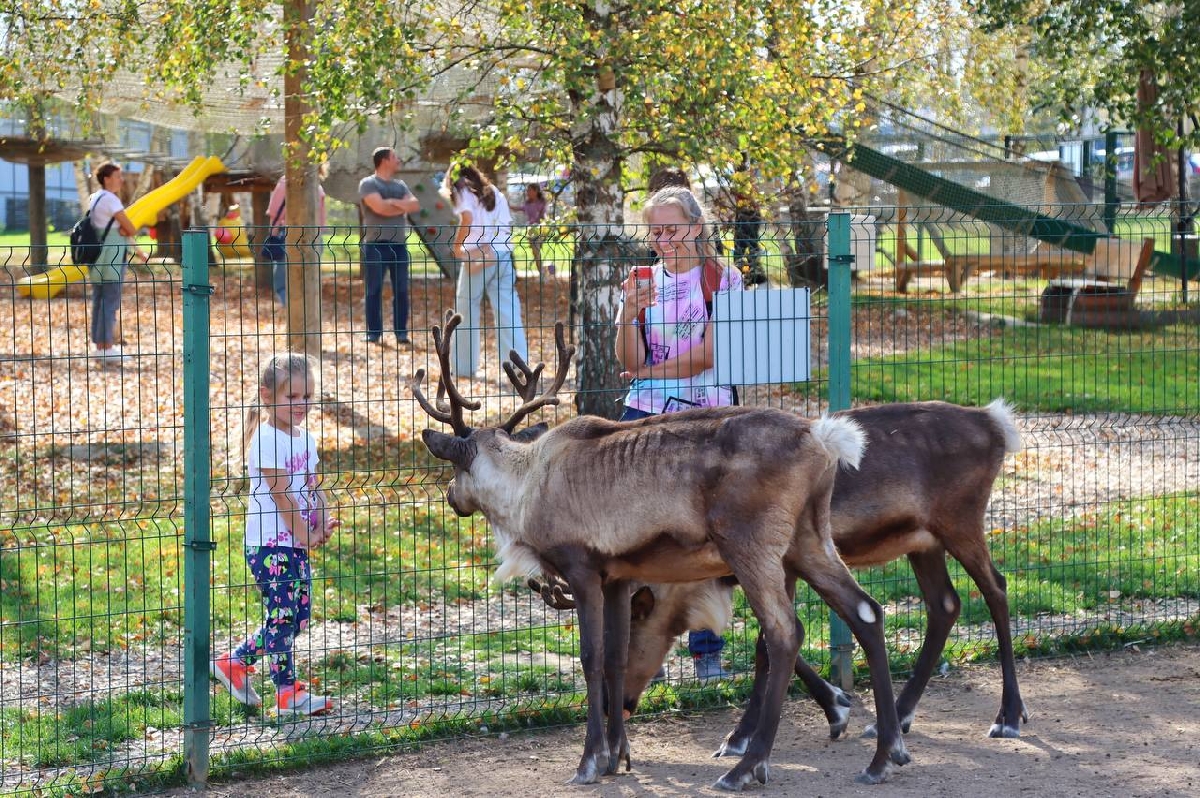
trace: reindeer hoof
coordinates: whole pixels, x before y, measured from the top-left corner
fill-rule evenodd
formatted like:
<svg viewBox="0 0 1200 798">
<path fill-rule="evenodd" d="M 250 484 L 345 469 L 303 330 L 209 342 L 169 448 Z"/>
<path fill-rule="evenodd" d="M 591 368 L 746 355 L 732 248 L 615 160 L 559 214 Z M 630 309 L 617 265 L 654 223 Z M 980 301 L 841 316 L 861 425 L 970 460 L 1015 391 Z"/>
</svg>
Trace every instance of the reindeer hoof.
<svg viewBox="0 0 1200 798">
<path fill-rule="evenodd" d="M 992 738 L 1015 739 L 1020 738 L 1020 731 L 1018 727 L 1011 726 L 1007 724 L 997 723 L 991 726 L 988 736 Z"/>
<path fill-rule="evenodd" d="M 616 755 L 609 756 L 608 766 L 605 771 L 606 775 L 617 773 L 620 769 L 621 764 L 624 763 L 626 772 L 631 771 L 631 764 L 629 751 L 627 749 L 621 753 Z"/>
<path fill-rule="evenodd" d="M 877 737 L 877 731 L 876 724 L 872 723 L 865 727 L 860 737 L 864 739 L 873 739 Z"/>
<path fill-rule="evenodd" d="M 737 792 L 754 780 L 766 785 L 769 775 L 769 765 L 765 762 L 759 762 L 747 771 L 739 773 L 740 765 L 727 773 L 712 786 L 718 789 L 733 792 Z"/>
<path fill-rule="evenodd" d="M 725 739 L 717 750 L 713 753 L 712 758 L 720 758 L 726 756 L 741 756 L 745 753 L 748 743 L 748 739 L 744 738 L 738 740 L 734 739 L 732 733 Z"/>
<path fill-rule="evenodd" d="M 577 769 L 575 776 L 567 783 L 574 785 L 594 784 L 599 778 L 600 772 L 600 754 L 593 754 L 582 759 Z"/>
<path fill-rule="evenodd" d="M 857 783 L 870 785 L 879 784 L 886 780 L 889 770 L 886 766 L 880 772 L 876 773 L 872 772 L 869 768 L 865 769 L 856 776 L 854 780 Z"/>
<path fill-rule="evenodd" d="M 907 751 L 902 739 L 899 739 L 889 755 L 890 761 L 894 764 L 901 766 L 905 765 L 911 762 L 911 756 Z"/>
<path fill-rule="evenodd" d="M 852 702 L 847 694 L 838 688 L 834 688 L 834 704 L 826 710 L 827 719 L 830 726 L 830 740 L 836 740 L 844 733 L 847 727 Z"/>
</svg>

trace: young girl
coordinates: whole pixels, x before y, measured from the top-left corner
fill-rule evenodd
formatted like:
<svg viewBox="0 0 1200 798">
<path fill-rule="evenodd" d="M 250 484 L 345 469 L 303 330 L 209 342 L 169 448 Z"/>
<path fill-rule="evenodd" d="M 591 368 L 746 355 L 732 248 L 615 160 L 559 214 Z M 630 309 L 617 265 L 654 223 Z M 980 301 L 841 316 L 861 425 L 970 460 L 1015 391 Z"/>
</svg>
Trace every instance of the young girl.
<svg viewBox="0 0 1200 798">
<path fill-rule="evenodd" d="M 526 184 L 525 202 L 522 207 L 530 231 L 527 236 L 528 243 L 536 268 L 541 276 L 552 276 L 554 272 L 554 264 L 550 263 L 543 267 L 541 252 L 541 246 L 544 240 L 544 236 L 538 233 L 538 228 L 545 216 L 547 205 L 545 196 L 540 185 L 536 183 Z"/>
<path fill-rule="evenodd" d="M 260 629 L 231 652 L 212 661 L 211 672 L 243 705 L 259 706 L 262 702 L 247 678 L 258 658 L 266 653 L 270 658 L 271 678 L 276 687 L 276 703 L 279 714 L 315 715 L 329 711 L 333 703 L 328 697 L 311 694 L 294 674 L 292 652 L 295 637 L 304 630 L 310 617 L 312 582 L 307 550 L 326 543 L 340 523 L 331 518 L 317 474 L 318 457 L 313 437 L 301 426 L 308 414 L 315 384 L 309 361 L 302 355 L 292 353 L 273 356 L 262 373 L 258 390 L 260 403 L 248 411 L 246 423 L 246 459 L 252 486 L 245 530 L 245 560 L 263 596 L 265 619 Z"/>
<path fill-rule="evenodd" d="M 678 185 L 668 185 L 652 194 L 642 212 L 649 229 L 651 247 L 658 255 L 651 280 L 636 280 L 632 272 L 622 285 L 623 293 L 617 328 L 617 354 L 631 383 L 621 421 L 628 421 L 690 408 L 733 404 L 733 387 L 715 384 L 710 304 L 712 294 L 743 288 L 740 273 L 722 263 L 716 255 L 704 212 L 691 190 Z M 689 632 L 689 647 L 699 680 L 729 677 L 720 660 L 725 641 L 709 629 Z"/>
</svg>

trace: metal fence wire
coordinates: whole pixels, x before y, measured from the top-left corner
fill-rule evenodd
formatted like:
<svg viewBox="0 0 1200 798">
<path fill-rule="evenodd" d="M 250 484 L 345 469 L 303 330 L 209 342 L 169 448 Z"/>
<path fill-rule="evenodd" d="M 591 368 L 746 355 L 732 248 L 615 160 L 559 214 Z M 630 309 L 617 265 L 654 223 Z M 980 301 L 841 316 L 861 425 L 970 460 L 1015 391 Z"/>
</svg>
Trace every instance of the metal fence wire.
<svg viewBox="0 0 1200 798">
<path fill-rule="evenodd" d="M 584 695 L 574 614 L 549 608 L 522 585 L 491 588 L 495 542 L 483 517 L 458 518 L 443 500 L 450 469 L 427 453 L 419 432 L 433 425 L 407 389 L 414 372 L 441 373 L 430 331 L 457 302 L 446 229 L 426 226 L 409 234 L 406 263 L 365 280 L 357 229 L 290 230 L 283 269 L 289 304 L 276 295 L 271 263 L 253 257 L 258 245 L 211 244 L 205 231 L 185 233 L 185 267 L 157 261 L 128 268 L 116 331 L 122 357 L 99 357 L 89 340 L 92 286 L 69 272 L 30 275 L 22 249 L 9 250 L 0 353 L 0 789 L 15 794 L 76 793 L 178 780 L 187 767 L 193 782 L 249 765 L 357 754 L 432 739 L 578 720 Z M 1172 219 L 1146 214 L 1118 219 L 1119 248 L 1076 206 L 1042 206 L 1037 213 L 1094 231 L 1089 253 L 1043 241 L 993 218 L 983 225 L 936 207 L 875 207 L 836 217 L 849 235 L 825 241 L 823 218 L 720 229 L 716 244 L 755 292 L 786 289 L 798 274 L 823 278 L 826 259 L 854 272 L 811 287 L 808 343 L 797 355 L 812 368 L 809 382 L 740 385 L 742 404 L 787 408 L 813 418 L 834 406 L 940 399 L 979 407 L 1003 396 L 1015 409 L 1025 448 L 1006 457 L 986 515 L 990 550 L 1006 580 L 1017 654 L 1035 655 L 1192 635 L 1200 613 L 1200 344 L 1194 305 L 1183 302 L 1181 277 L 1158 252 L 1171 253 Z M 330 697 L 333 711 L 314 717 L 281 717 L 266 659 L 250 677 L 264 707 L 246 707 L 209 678 L 210 660 L 234 649 L 263 622 L 262 597 L 243 555 L 250 500 L 243 453 L 247 413 L 259 405 L 259 377 L 269 357 L 290 350 L 307 350 L 316 377 L 306 427 L 316 441 L 323 486 L 342 527 L 312 555 L 311 620 L 294 642 L 294 667 L 313 694 Z M 501 374 L 501 351 L 523 330 L 531 363 L 555 363 L 554 322 L 567 321 L 575 342 L 612 347 L 611 322 L 572 315 L 580 291 L 599 291 L 580 264 L 621 274 L 650 257 L 644 227 L 630 224 L 623 248 L 582 225 L 546 226 L 514 235 L 510 283 L 481 289 L 478 359 L 460 386 L 482 404 L 469 423 L 496 424 L 520 402 Z M 855 572 L 883 606 L 894 672 L 910 670 L 925 629 L 920 591 L 905 562 Z M 729 687 L 697 681 L 682 638 L 642 706 L 648 712 L 720 702 Z M 964 607 L 943 658 L 948 665 L 995 654 L 995 637 L 983 599 L 955 563 L 950 570 Z M 824 668 L 831 660 L 828 610 L 803 588 L 797 598 L 806 658 Z M 753 670 L 755 620 L 739 597 L 721 661 L 740 678 Z M 556 424 L 574 415 L 581 385 L 576 361 L 557 405 L 533 418 Z M 615 376 L 602 395 L 619 411 Z M 367 284 L 379 290 L 368 320 Z"/>
</svg>

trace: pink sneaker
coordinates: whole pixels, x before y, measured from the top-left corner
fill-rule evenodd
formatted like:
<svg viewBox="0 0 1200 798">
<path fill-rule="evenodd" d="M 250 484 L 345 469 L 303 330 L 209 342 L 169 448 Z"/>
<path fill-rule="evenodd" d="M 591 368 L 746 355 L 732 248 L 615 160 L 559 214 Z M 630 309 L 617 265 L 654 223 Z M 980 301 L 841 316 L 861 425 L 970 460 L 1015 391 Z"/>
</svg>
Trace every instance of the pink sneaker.
<svg viewBox="0 0 1200 798">
<path fill-rule="evenodd" d="M 248 675 L 255 672 L 254 667 L 243 664 L 240 660 L 234 658 L 232 654 L 226 654 L 210 662 L 210 672 L 220 683 L 224 685 L 231 695 L 242 704 L 255 707 L 261 706 L 262 700 L 250 683 Z"/>
<path fill-rule="evenodd" d="M 332 701 L 329 697 L 310 694 L 304 682 L 296 682 L 292 685 L 277 687 L 277 710 L 280 715 L 317 715 L 331 711 L 333 707 Z"/>
</svg>

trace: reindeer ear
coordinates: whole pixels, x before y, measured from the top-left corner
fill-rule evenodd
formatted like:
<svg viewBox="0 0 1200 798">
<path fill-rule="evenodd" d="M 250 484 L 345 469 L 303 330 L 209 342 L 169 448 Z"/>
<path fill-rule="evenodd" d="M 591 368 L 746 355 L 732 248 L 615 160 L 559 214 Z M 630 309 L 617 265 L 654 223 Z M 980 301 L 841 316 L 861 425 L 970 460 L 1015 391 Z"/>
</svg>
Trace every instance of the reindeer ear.
<svg viewBox="0 0 1200 798">
<path fill-rule="evenodd" d="M 427 428 L 422 434 L 422 439 L 431 453 L 439 459 L 450 462 L 463 469 L 469 469 L 476 450 L 475 445 L 473 441 Z"/>
<path fill-rule="evenodd" d="M 531 443 L 548 431 L 550 425 L 546 422 L 540 422 L 540 423 L 513 433 L 510 437 L 513 440 L 520 443 Z"/>
<path fill-rule="evenodd" d="M 655 597 L 651 588 L 647 586 L 643 586 L 631 595 L 631 620 L 643 620 L 651 614 L 655 605 Z"/>
</svg>

